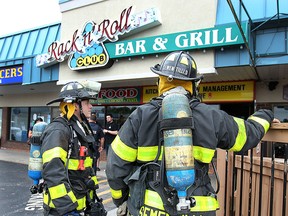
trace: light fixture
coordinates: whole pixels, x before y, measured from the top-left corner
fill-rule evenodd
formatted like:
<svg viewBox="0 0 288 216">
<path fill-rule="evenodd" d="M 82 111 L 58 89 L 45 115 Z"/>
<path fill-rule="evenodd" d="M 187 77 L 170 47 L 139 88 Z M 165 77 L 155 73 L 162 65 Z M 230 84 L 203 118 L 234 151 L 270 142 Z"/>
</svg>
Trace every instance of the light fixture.
<svg viewBox="0 0 288 216">
<path fill-rule="evenodd" d="M 222 53 L 224 50 L 224 48 L 222 46 L 221 49 Z"/>
</svg>

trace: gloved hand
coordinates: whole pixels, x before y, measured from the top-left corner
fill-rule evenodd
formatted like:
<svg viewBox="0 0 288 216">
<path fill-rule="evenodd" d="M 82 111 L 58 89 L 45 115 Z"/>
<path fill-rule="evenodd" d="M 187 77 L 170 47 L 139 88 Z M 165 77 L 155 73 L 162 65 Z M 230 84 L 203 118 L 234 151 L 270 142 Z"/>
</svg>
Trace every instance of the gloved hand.
<svg viewBox="0 0 288 216">
<path fill-rule="evenodd" d="M 80 214 L 79 213 L 75 211 L 70 211 L 72 212 L 69 212 L 63 215 L 64 216 L 80 216 Z"/>
<path fill-rule="evenodd" d="M 118 208 L 116 213 L 117 215 L 118 216 L 125 216 L 127 213 L 127 201 L 125 201 L 125 202 L 121 204 Z"/>
</svg>

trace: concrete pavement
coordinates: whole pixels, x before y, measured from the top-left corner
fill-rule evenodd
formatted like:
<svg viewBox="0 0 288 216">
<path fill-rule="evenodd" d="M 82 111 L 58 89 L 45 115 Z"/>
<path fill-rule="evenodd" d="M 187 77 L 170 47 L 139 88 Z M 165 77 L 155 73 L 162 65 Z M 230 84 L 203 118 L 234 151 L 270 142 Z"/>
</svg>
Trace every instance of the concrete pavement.
<svg viewBox="0 0 288 216">
<path fill-rule="evenodd" d="M 28 166 L 29 160 L 29 151 L 24 150 L 8 149 L 4 148 L 0 148 L 0 160 L 5 161 L 23 164 L 27 164 Z M 106 162 L 102 161 L 100 161 L 100 167 L 101 171 L 97 171 L 98 174 L 101 175 L 105 175 L 105 173 L 104 171 L 106 166 Z M 116 216 L 116 209 L 117 211 L 116 207 L 115 209 L 108 211 L 108 212 L 107 216 Z"/>
</svg>

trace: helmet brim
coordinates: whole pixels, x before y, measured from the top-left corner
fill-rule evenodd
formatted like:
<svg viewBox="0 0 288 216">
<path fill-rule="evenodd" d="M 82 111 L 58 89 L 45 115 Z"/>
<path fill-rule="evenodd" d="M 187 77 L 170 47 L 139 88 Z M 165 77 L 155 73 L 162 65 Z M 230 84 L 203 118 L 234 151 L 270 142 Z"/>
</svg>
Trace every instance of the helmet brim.
<svg viewBox="0 0 288 216">
<path fill-rule="evenodd" d="M 59 98 L 55 99 L 47 103 L 46 105 L 50 105 L 54 103 L 63 101 L 63 98 Z"/>
<path fill-rule="evenodd" d="M 204 76 L 199 76 L 195 78 L 189 78 L 181 77 L 173 76 L 174 79 L 189 81 L 198 81 L 204 78 L 202 77 Z M 160 71 L 155 67 L 150 67 L 151 71 L 155 73 L 156 74 L 163 76 L 168 77 L 167 74 L 168 73 L 162 73 L 164 72 Z"/>
<path fill-rule="evenodd" d="M 63 101 L 65 99 L 63 98 L 58 98 L 56 99 L 55 99 L 47 103 L 46 105 L 51 105 L 51 104 L 59 102 L 59 103 Z M 89 99 L 93 100 L 96 100 L 97 98 L 92 96 L 90 97 L 85 97 L 80 99 L 83 100 L 91 100 Z"/>
</svg>

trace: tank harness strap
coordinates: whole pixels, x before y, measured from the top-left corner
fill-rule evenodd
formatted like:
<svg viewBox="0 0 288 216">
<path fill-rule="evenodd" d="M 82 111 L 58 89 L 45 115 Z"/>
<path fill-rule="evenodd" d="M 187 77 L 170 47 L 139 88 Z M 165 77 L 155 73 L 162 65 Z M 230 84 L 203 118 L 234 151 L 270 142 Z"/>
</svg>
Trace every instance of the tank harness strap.
<svg viewBox="0 0 288 216">
<path fill-rule="evenodd" d="M 162 119 L 160 122 L 160 131 L 167 130 L 179 129 L 179 128 L 183 129 L 185 128 L 194 129 L 194 122 L 192 117 L 184 117 L 182 118 L 176 118 Z"/>
</svg>

